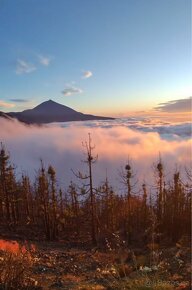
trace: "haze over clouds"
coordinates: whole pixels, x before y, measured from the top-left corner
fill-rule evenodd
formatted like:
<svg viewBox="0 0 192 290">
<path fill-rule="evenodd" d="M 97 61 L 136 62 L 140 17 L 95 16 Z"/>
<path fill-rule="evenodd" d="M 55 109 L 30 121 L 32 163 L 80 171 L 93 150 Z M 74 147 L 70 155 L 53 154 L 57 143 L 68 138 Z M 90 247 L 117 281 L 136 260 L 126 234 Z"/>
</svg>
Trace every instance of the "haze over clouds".
<svg viewBox="0 0 192 290">
<path fill-rule="evenodd" d="M 83 153 L 82 141 L 86 141 L 88 137 L 88 133 L 91 132 L 93 142 L 96 146 L 95 153 L 100 157 L 94 167 L 94 181 L 98 184 L 105 179 L 106 169 L 108 169 L 109 180 L 116 186 L 120 186 L 118 172 L 121 167 L 125 165 L 129 156 L 138 175 L 141 180 L 146 179 L 152 181 L 151 170 L 151 166 L 158 158 L 160 152 L 165 164 L 167 168 L 167 173 L 177 165 L 182 167 L 190 165 L 189 157 L 191 152 L 191 138 L 184 139 L 178 135 L 176 139 L 170 140 L 162 139 L 160 135 L 156 132 L 144 132 L 134 129 L 134 130 L 120 124 L 116 123 L 110 126 L 105 122 L 96 122 L 64 123 L 62 127 L 57 124 L 53 124 L 45 127 L 26 126 L 16 121 L 12 122 L 0 118 L 0 139 L 6 146 L 11 154 L 11 158 L 17 166 L 17 171 L 20 175 L 23 170 L 27 172 L 33 177 L 35 174 L 35 169 L 38 169 L 40 164 L 40 158 L 44 160 L 45 165 L 52 164 L 56 169 L 59 182 L 67 186 L 72 179 L 77 182 L 70 169 L 78 170 L 85 169 L 85 164 L 80 161 L 86 157 Z"/>
</svg>

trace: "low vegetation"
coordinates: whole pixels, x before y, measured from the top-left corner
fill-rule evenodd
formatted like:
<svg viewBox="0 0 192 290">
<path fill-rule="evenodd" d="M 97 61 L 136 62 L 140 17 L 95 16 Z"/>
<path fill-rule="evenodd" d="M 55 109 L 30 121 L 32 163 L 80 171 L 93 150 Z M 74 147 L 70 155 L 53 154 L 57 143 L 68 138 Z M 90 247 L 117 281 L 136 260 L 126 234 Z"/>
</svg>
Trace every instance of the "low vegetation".
<svg viewBox="0 0 192 290">
<path fill-rule="evenodd" d="M 0 289 L 8 289 L 12 290 L 17 289 L 25 289 L 34 288 L 36 284 L 35 280 L 31 276 L 32 269 L 33 263 L 33 254 L 35 250 L 35 246 L 20 245 L 19 243 L 0 240 L 0 249 L 1 253 L 0 258 Z"/>
</svg>

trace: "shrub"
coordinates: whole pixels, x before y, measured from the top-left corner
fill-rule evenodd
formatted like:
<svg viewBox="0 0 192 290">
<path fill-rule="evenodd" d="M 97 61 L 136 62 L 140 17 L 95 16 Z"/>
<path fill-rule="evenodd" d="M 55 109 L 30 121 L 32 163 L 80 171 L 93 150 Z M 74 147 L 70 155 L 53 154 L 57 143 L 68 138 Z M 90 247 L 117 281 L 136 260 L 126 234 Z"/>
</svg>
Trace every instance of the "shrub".
<svg viewBox="0 0 192 290">
<path fill-rule="evenodd" d="M 33 253 L 35 249 L 34 246 L 30 247 L 26 245 L 22 246 L 16 242 L 11 242 L 0 240 L 0 249 L 1 253 L 0 260 L 0 289 L 6 290 L 25 289 L 32 289 L 37 285 L 37 281 L 36 281 L 31 277 L 32 272 L 33 258 Z"/>
</svg>

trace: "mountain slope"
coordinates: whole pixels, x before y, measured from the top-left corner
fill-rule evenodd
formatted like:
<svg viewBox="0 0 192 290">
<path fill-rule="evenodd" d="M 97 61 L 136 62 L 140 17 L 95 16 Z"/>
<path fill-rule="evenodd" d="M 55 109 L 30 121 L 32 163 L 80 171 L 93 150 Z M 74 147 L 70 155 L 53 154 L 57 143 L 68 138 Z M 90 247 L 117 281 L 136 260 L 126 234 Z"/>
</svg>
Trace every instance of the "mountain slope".
<svg viewBox="0 0 192 290">
<path fill-rule="evenodd" d="M 0 118 L 3 118 L 8 120 L 12 120 L 12 118 L 5 113 L 1 111 L 0 112 Z"/>
<path fill-rule="evenodd" d="M 78 112 L 68 107 L 55 102 L 51 100 L 44 102 L 32 109 L 25 110 L 22 112 L 14 112 L 6 113 L 9 117 L 15 118 L 22 122 L 28 123 L 29 124 L 33 123 L 40 124 L 45 123 L 60 122 L 75 121 L 96 120 L 104 120 L 113 119 L 113 118 L 98 116 L 91 115 Z"/>
</svg>

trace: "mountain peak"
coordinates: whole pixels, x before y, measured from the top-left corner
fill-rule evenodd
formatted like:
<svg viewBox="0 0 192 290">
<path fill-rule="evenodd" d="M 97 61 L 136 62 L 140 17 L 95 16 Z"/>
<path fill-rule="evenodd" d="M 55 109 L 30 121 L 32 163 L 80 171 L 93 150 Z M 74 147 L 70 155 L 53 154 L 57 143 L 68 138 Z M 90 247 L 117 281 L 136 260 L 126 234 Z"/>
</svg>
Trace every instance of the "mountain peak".
<svg viewBox="0 0 192 290">
<path fill-rule="evenodd" d="M 51 99 L 48 100 L 44 102 L 55 103 L 53 102 L 56 102 Z"/>
<path fill-rule="evenodd" d="M 65 108 L 65 110 L 74 111 L 74 110 L 68 107 L 58 103 L 50 99 L 51 100 L 45 101 L 43 102 L 35 107 L 36 108 L 30 109 L 32 110 L 38 112 L 36 111 L 43 112 L 51 111 L 55 113 L 59 113 L 59 112 L 64 110 Z"/>
<path fill-rule="evenodd" d="M 48 100 L 43 102 L 37 106 L 38 108 L 38 106 L 47 105 L 47 104 L 52 105 L 56 104 L 61 106 L 63 104 L 60 104 L 56 102 L 51 99 Z"/>
<path fill-rule="evenodd" d="M 56 102 L 51 99 L 48 100 L 43 102 L 44 103 L 52 103 L 50 104 L 55 103 L 60 104 Z"/>
<path fill-rule="evenodd" d="M 35 107 L 36 108 L 26 110 L 22 112 L 11 112 L 7 114 L 11 117 L 16 118 L 21 121 L 27 123 L 45 123 L 58 122 L 75 121 L 96 120 L 100 120 L 113 119 L 106 117 L 96 116 L 85 114 L 78 112 L 73 109 L 62 104 L 60 104 L 50 99 L 48 100 L 43 102 Z"/>
</svg>

